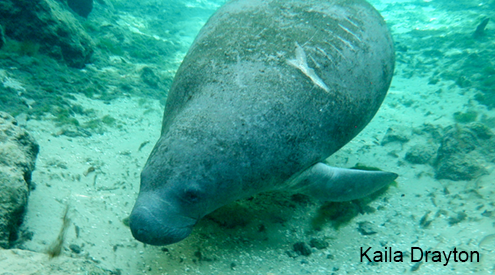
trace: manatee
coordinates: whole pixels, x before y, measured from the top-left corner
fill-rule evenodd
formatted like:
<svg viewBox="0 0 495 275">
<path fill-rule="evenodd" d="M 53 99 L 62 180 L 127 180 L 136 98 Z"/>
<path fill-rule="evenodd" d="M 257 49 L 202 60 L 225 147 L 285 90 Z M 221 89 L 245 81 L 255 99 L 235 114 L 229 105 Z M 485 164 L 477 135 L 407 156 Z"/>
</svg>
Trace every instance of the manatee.
<svg viewBox="0 0 495 275">
<path fill-rule="evenodd" d="M 154 245 L 165 245 L 178 242 L 189 236 L 195 224 L 207 214 L 224 205 L 239 199 L 247 198 L 261 192 L 280 190 L 309 194 L 322 201 L 341 201 L 357 199 L 379 190 L 393 181 L 398 174 L 378 171 L 364 171 L 331 167 L 323 161 L 357 135 L 372 119 L 385 97 L 391 81 L 395 64 L 393 42 L 384 20 L 372 6 L 363 0 L 232 0 L 220 8 L 207 22 L 195 39 L 176 74 L 166 101 L 161 134 L 141 174 L 140 191 L 130 217 L 130 226 L 133 236 L 139 241 Z"/>
</svg>

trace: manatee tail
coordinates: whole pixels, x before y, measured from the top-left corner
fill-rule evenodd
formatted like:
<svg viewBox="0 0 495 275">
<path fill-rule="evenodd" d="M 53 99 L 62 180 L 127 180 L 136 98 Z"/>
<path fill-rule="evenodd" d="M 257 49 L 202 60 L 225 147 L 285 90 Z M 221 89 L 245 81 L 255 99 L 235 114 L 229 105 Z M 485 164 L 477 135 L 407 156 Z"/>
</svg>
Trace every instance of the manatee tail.
<svg viewBox="0 0 495 275">
<path fill-rule="evenodd" d="M 324 201 L 347 201 L 361 198 L 373 193 L 393 182 L 399 176 L 395 173 L 379 171 L 371 171 L 348 169 L 332 167 L 322 163 L 317 163 L 289 180 L 289 185 L 297 192 L 305 193 Z"/>
</svg>

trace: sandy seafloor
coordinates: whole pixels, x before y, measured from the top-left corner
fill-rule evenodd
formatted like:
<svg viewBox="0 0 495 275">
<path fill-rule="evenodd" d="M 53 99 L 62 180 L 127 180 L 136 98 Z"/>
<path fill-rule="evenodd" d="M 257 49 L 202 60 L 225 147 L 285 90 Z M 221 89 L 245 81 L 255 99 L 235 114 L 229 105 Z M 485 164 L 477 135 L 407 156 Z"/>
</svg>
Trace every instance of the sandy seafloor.
<svg viewBox="0 0 495 275">
<path fill-rule="evenodd" d="M 28 120 L 24 126 L 39 143 L 41 149 L 32 178 L 37 187 L 31 192 L 24 226 L 34 233 L 32 240 L 25 243 L 24 248 L 43 252 L 57 236 L 61 227 L 63 211 L 68 204 L 71 222 L 62 255 L 87 259 L 106 269 L 122 274 L 398 274 L 406 273 L 425 274 L 491 274 L 495 272 L 494 240 L 479 245 L 483 238 L 495 232 L 495 216 L 481 215 L 486 211 L 495 211 L 495 175 L 493 162 L 486 166 L 488 174 L 471 181 L 436 180 L 431 165 L 415 165 L 404 161 L 404 155 L 410 147 L 426 141 L 424 137 L 411 134 L 412 129 L 418 129 L 425 123 L 444 126 L 455 124 L 452 113 L 474 109 L 481 115 L 495 118 L 495 112 L 471 99 L 473 91 L 460 88 L 450 80 L 428 85 L 430 76 L 427 72 L 416 76 L 404 76 L 410 65 L 399 63 L 388 95 L 376 116 L 363 132 L 328 160 L 331 165 L 350 168 L 359 162 L 399 174 L 398 184 L 369 204 L 378 211 L 359 215 L 337 230 L 327 224 L 321 231 L 311 230 L 310 224 L 320 204 L 315 201 L 293 203 L 279 195 L 263 195 L 243 204 L 248 205 L 247 213 L 253 217 L 247 225 L 229 229 L 209 219 L 200 222 L 191 236 L 179 243 L 164 247 L 153 247 L 134 240 L 128 228 L 122 222 L 130 213 L 139 189 L 139 174 L 160 132 L 163 107 L 158 101 L 130 97 L 114 100 L 109 104 L 77 95 L 77 104 L 96 110 L 99 117 L 109 114 L 117 120 L 117 124 L 101 134 L 94 134 L 89 137 L 69 137 L 57 134 L 61 129 L 51 120 Z M 406 255 L 404 263 L 361 263 L 359 257 L 360 247 L 371 247 L 375 250 L 385 251 L 383 247 L 391 247 L 395 251 L 409 251 L 412 246 L 447 252 L 454 249 L 482 252 L 482 261 L 478 263 L 423 263 L 416 272 L 411 270 L 413 264 Z M 428 10 L 430 18 L 417 19 L 403 18 L 404 24 L 394 24 L 394 34 L 406 33 L 409 28 L 449 28 L 456 19 L 444 11 Z M 289 257 L 286 252 L 293 250 L 293 243 L 307 241 L 315 237 L 327 240 L 330 247 L 320 250 L 314 249 L 310 256 Z M 399 129 L 412 139 L 406 143 L 380 144 L 388 128 Z M 378 233 L 364 236 L 357 231 L 358 222 L 371 222 Z M 468 214 L 466 219 L 454 225 L 448 224 L 448 218 L 461 212 Z M 432 224 L 424 229 L 419 224 L 421 219 L 429 210 Z M 387 11 L 382 14 L 388 20 L 399 21 L 400 14 Z M 81 246 L 81 252 L 77 254 L 69 250 L 69 245 Z M 257 203 L 256 212 L 249 212 L 249 203 Z M 383 9 L 387 3 L 383 1 L 376 8 Z M 89 167 L 94 167 L 95 171 L 85 174 Z M 434 213 L 444 213 L 435 218 Z M 262 224 L 265 230 L 258 230 Z"/>
</svg>

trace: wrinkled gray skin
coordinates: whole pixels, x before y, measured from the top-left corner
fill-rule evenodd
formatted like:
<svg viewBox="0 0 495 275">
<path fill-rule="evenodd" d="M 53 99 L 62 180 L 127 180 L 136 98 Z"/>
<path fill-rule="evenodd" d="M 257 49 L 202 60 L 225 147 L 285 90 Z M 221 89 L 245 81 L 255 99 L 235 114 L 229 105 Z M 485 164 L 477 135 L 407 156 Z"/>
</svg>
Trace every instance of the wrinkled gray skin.
<svg viewBox="0 0 495 275">
<path fill-rule="evenodd" d="M 145 243 L 156 245 L 164 245 L 177 242 L 188 236 L 199 219 L 227 203 L 265 191 L 286 189 L 296 186 L 300 192 L 312 180 L 313 174 L 295 184 L 292 180 L 304 171 L 323 161 L 357 135 L 373 117 L 386 95 L 394 70 L 394 53 L 392 40 L 383 19 L 371 5 L 362 0 L 235 0 L 227 3 L 209 19 L 195 40 L 176 75 L 166 103 L 161 136 L 142 171 L 140 192 L 130 218 L 130 227 L 135 238 Z M 338 190 L 333 186 L 327 200 L 353 199 L 367 194 L 343 195 L 347 187 L 337 184 Z M 311 192 L 325 200 L 321 187 Z M 387 184 L 398 175 L 388 173 Z M 375 191 L 384 184 L 365 192 Z"/>
</svg>

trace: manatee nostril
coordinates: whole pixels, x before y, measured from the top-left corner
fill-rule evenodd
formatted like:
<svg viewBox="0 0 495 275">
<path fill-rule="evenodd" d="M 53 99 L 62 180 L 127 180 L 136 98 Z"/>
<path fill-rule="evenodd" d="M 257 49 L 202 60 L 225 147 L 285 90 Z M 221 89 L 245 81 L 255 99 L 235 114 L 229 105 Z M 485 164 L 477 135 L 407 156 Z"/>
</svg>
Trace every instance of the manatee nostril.
<svg viewBox="0 0 495 275">
<path fill-rule="evenodd" d="M 151 232 L 153 227 L 156 227 L 152 224 L 156 224 L 148 213 L 147 214 L 144 208 L 138 208 L 133 210 L 130 216 L 130 228 L 133 235 L 136 239 L 144 242 L 145 239 L 149 238 Z"/>
<path fill-rule="evenodd" d="M 141 228 L 139 228 L 136 230 L 136 234 L 133 234 L 135 238 L 139 240 L 144 239 L 144 236 L 146 236 L 147 231 Z"/>
<path fill-rule="evenodd" d="M 158 228 L 158 223 L 153 221 L 150 217 L 146 217 L 147 215 L 139 212 L 132 212 L 130 219 L 130 226 L 131 232 L 134 238 L 144 243 L 153 244 L 157 242 L 157 239 L 160 239 L 160 231 Z"/>
</svg>

